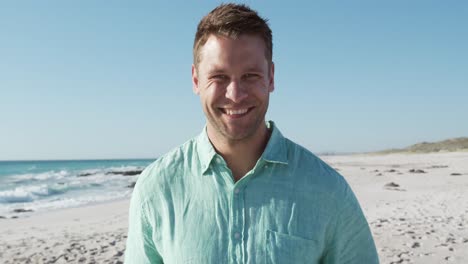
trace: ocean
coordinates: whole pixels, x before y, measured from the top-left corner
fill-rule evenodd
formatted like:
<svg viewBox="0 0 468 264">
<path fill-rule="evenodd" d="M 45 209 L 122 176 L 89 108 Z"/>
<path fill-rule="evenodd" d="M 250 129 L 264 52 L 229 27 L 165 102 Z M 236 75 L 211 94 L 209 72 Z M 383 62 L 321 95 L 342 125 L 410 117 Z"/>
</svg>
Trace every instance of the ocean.
<svg viewBox="0 0 468 264">
<path fill-rule="evenodd" d="M 38 161 L 0 161 L 0 217 L 8 218 L 13 217 L 22 217 L 36 213 L 49 211 L 64 208 L 75 207 L 130 197 L 133 189 L 132 187 L 141 171 L 154 160 L 145 159 L 143 160 L 82 160 Z"/>
</svg>

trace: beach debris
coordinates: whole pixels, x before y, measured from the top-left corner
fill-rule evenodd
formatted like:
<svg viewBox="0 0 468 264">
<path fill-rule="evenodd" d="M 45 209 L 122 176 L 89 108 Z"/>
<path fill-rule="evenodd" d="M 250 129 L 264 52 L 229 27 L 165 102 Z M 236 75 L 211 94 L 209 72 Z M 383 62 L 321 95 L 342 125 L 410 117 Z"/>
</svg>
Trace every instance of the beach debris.
<svg viewBox="0 0 468 264">
<path fill-rule="evenodd" d="M 400 188 L 399 189 L 400 185 L 394 182 L 391 182 L 384 185 L 385 190 L 386 189 L 396 191 L 407 191 L 404 189 Z"/>
<path fill-rule="evenodd" d="M 6 219 L 6 217 L 2 216 L 0 216 L 0 219 Z"/>
<path fill-rule="evenodd" d="M 411 247 L 412 248 L 417 248 L 421 246 L 422 245 L 418 242 L 414 242 Z"/>
<path fill-rule="evenodd" d="M 451 173 L 450 176 L 460 176 L 463 174 L 459 173 Z"/>
<path fill-rule="evenodd" d="M 57 257 L 53 256 L 52 259 L 52 263 L 55 263 L 56 262 L 61 258 L 65 256 L 65 254 L 62 254 Z"/>
<path fill-rule="evenodd" d="M 452 261 L 455 259 L 451 256 L 448 256 L 444 259 L 448 261 Z"/>
<path fill-rule="evenodd" d="M 424 170 L 420 169 L 412 169 L 408 171 L 411 173 L 426 173 Z"/>
<path fill-rule="evenodd" d="M 400 185 L 396 183 L 392 182 L 385 184 L 385 186 L 383 187 L 396 188 L 400 186 Z"/>
<path fill-rule="evenodd" d="M 29 212 L 33 212 L 33 210 L 31 209 L 24 209 L 20 208 L 18 209 L 14 209 L 13 212 L 16 213 L 22 213 Z"/>
<path fill-rule="evenodd" d="M 402 263 L 406 263 L 410 261 L 410 255 L 412 255 L 412 252 L 406 251 L 402 252 L 401 252 L 394 256 L 390 264 Z"/>
<path fill-rule="evenodd" d="M 395 169 L 391 169 L 386 171 L 387 172 L 392 173 L 397 171 Z"/>
<path fill-rule="evenodd" d="M 383 176 L 383 174 L 381 173 L 379 173 L 375 176 Z"/>
</svg>

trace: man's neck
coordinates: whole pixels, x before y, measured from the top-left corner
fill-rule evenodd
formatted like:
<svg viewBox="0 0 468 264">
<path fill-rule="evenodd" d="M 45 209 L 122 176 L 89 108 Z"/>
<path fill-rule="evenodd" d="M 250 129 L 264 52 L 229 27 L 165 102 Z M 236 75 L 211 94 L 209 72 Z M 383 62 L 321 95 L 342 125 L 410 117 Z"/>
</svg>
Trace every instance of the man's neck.
<svg viewBox="0 0 468 264">
<path fill-rule="evenodd" d="M 260 131 L 251 137 L 241 140 L 229 140 L 222 137 L 215 131 L 208 129 L 208 136 L 216 151 L 223 157 L 231 171 L 236 182 L 241 179 L 244 175 L 252 169 L 262 154 L 267 144 L 270 134 L 270 132 L 265 124 Z"/>
</svg>

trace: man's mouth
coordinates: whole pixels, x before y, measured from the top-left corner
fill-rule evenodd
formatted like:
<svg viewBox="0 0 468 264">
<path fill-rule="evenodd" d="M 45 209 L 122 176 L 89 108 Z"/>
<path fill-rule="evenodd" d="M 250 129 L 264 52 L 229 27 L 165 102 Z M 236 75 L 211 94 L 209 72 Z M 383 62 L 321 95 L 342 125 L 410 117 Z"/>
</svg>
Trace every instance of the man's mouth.
<svg viewBox="0 0 468 264">
<path fill-rule="evenodd" d="M 253 107 L 249 108 L 241 108 L 237 109 L 227 108 L 220 108 L 221 112 L 222 112 L 227 115 L 231 117 L 239 117 L 244 115 L 248 113 Z"/>
</svg>

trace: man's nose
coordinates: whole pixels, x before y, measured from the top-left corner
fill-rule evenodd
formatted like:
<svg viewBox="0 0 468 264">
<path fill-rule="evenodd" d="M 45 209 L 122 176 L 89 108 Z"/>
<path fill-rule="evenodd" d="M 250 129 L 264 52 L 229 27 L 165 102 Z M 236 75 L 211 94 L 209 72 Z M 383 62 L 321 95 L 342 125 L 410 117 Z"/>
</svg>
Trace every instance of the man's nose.
<svg viewBox="0 0 468 264">
<path fill-rule="evenodd" d="M 236 80 L 232 80 L 228 85 L 226 89 L 226 98 L 230 99 L 231 101 L 235 103 L 239 103 L 243 101 L 244 99 L 248 97 L 248 95 L 246 91 L 244 86 L 242 85 L 240 81 Z"/>
</svg>

